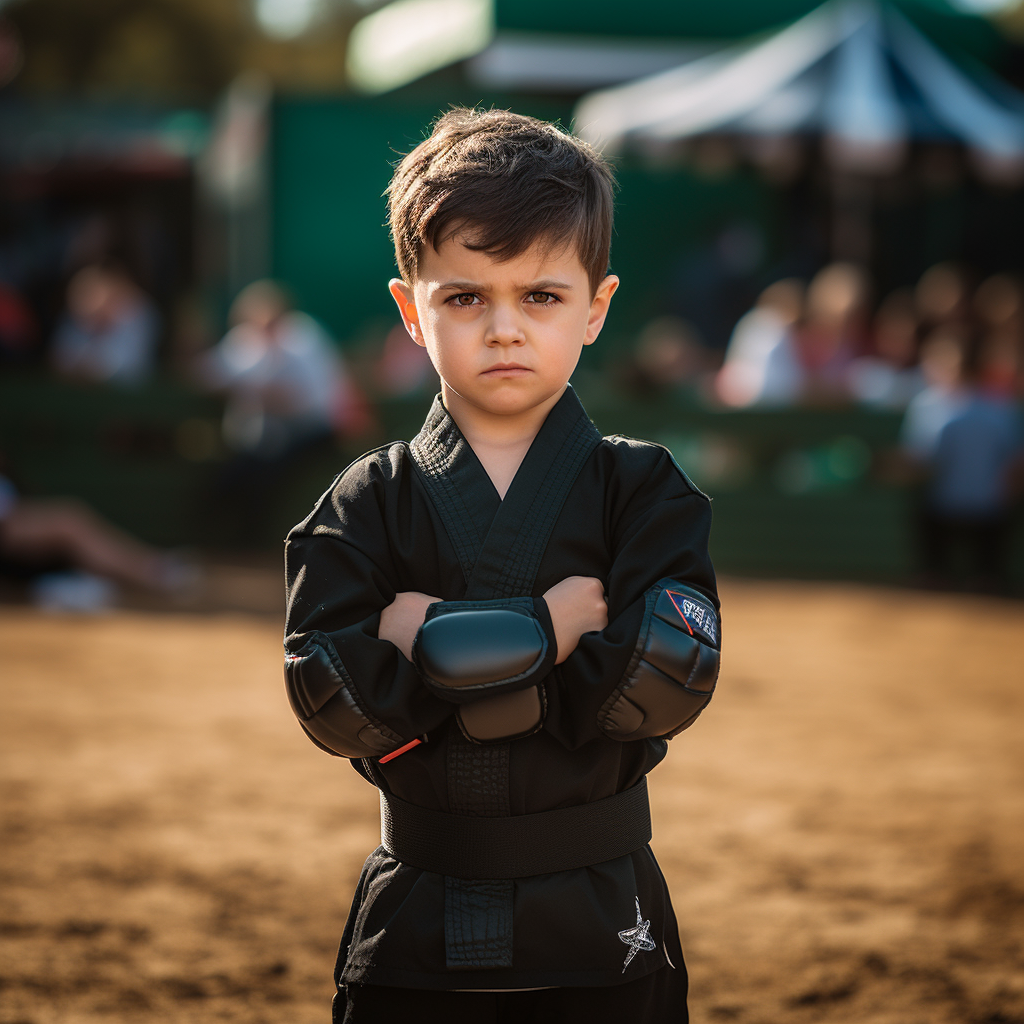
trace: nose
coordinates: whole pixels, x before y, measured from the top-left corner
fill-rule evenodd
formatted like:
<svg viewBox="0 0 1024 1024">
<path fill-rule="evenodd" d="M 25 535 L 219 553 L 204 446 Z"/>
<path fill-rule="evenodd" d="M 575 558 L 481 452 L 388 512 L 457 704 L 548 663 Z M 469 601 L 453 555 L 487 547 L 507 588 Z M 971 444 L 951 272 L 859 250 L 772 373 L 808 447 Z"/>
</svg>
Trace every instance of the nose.
<svg viewBox="0 0 1024 1024">
<path fill-rule="evenodd" d="M 508 305 L 501 303 L 495 303 L 492 307 L 486 327 L 485 340 L 486 345 L 495 346 L 522 344 L 525 340 L 525 332 L 522 320 L 522 313 L 517 304 L 513 305 Z"/>
</svg>

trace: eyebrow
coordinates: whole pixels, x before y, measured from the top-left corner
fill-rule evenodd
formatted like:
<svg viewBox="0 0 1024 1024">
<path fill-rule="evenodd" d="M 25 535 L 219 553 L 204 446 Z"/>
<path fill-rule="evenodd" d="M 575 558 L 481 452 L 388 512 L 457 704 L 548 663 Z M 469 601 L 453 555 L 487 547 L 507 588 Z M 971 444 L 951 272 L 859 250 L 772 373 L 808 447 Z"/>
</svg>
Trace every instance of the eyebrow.
<svg viewBox="0 0 1024 1024">
<path fill-rule="evenodd" d="M 439 284 L 439 290 L 459 292 L 470 292 L 482 290 L 482 286 L 478 283 L 467 281 L 450 281 Z"/>
<path fill-rule="evenodd" d="M 566 290 L 571 290 L 573 286 L 570 283 L 554 279 L 544 279 L 532 282 L 518 286 L 521 290 L 530 291 L 540 291 L 555 288 Z M 485 286 L 477 282 L 467 281 L 448 281 L 439 285 L 439 290 L 458 292 L 472 292 L 486 290 Z"/>
<path fill-rule="evenodd" d="M 554 279 L 545 279 L 537 282 L 533 282 L 527 286 L 531 290 L 544 290 L 552 288 L 556 288 L 565 290 L 569 290 L 573 287 L 570 283 L 561 281 Z"/>
</svg>

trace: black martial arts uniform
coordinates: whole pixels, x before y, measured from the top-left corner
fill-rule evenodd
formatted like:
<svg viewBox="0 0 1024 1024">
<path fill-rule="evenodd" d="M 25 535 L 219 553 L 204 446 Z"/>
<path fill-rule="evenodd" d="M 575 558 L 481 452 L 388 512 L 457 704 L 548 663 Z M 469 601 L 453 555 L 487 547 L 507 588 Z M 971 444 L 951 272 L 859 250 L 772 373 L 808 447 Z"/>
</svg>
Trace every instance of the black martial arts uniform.
<svg viewBox="0 0 1024 1024">
<path fill-rule="evenodd" d="M 718 671 L 718 599 L 708 548 L 711 507 L 662 447 L 621 437 L 600 438 L 570 387 L 549 415 L 502 500 L 438 397 L 417 439 L 376 449 L 347 468 L 285 543 L 287 583 L 286 676 L 291 704 L 308 736 L 326 751 L 350 757 L 356 770 L 382 791 L 382 844 L 365 863 L 341 945 L 337 983 L 439 990 L 622 986 L 667 966 L 684 971 L 669 894 L 650 847 L 644 776 L 667 754 L 667 739 L 692 723 L 709 699 Z M 610 621 L 604 630 L 585 634 L 566 662 L 554 666 L 555 640 L 542 593 L 569 576 L 594 576 L 604 581 Z M 414 663 L 377 635 L 381 610 L 404 590 L 439 596 L 414 644 Z M 418 738 L 422 742 L 389 761 L 385 755 Z"/>
</svg>

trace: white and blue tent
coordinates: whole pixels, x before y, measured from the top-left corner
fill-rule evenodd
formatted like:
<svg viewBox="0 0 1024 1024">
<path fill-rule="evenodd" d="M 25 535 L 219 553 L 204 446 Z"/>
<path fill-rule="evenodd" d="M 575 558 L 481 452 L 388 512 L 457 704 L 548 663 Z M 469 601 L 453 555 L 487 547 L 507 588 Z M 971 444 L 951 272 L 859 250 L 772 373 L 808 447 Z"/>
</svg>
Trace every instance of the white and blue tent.
<svg viewBox="0 0 1024 1024">
<path fill-rule="evenodd" d="M 838 169 L 869 174 L 888 174 L 901 164 L 911 140 L 957 143 L 967 148 L 980 175 L 993 180 L 1016 183 L 1024 180 L 1024 96 L 981 67 L 968 72 L 945 55 L 894 7 L 871 0 L 831 0 L 774 35 L 727 48 L 672 69 L 615 88 L 589 93 L 575 110 L 576 131 L 607 152 L 665 147 L 704 135 L 723 134 L 756 142 L 812 136 L 822 139 L 827 160 Z"/>
</svg>

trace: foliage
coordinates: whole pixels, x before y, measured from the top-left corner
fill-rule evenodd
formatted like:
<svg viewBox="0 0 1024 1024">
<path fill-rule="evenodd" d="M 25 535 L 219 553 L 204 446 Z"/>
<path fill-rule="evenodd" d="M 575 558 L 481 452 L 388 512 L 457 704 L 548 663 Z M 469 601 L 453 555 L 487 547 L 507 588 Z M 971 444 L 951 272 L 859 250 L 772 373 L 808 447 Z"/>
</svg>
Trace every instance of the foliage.
<svg viewBox="0 0 1024 1024">
<path fill-rule="evenodd" d="M 278 41 L 264 35 L 255 21 L 250 0 L 74 0 L 16 0 L 4 10 L 22 39 L 26 63 L 15 84 L 23 91 L 54 94 L 87 94 L 199 103 L 215 96 L 242 70 L 259 70 L 269 75 L 279 89 L 305 91 L 338 91 L 344 86 L 344 56 L 348 30 L 354 17 L 349 7 L 338 3 L 330 7 L 331 16 L 314 32 L 294 40 Z"/>
</svg>

